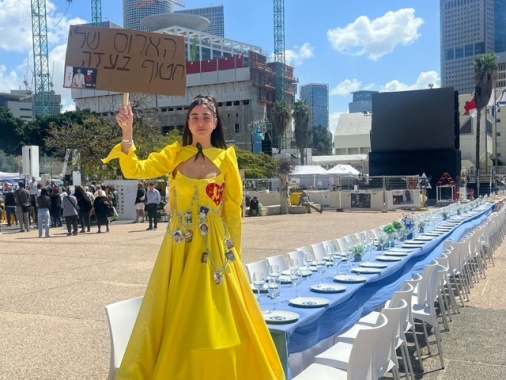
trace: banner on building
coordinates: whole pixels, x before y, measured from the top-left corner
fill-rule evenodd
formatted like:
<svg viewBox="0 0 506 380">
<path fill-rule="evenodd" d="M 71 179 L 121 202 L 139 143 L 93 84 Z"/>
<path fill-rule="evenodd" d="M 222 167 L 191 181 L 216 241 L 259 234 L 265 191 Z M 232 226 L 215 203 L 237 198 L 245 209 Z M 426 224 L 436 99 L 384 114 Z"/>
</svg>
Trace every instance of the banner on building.
<svg viewBox="0 0 506 380">
<path fill-rule="evenodd" d="M 185 53 L 184 38 L 180 36 L 158 33 L 151 33 L 134 30 L 123 29 L 96 28 L 80 26 L 70 26 L 65 62 L 64 87 L 71 88 L 106 90 L 133 93 L 143 93 L 167 95 L 184 96 L 186 88 Z"/>
</svg>

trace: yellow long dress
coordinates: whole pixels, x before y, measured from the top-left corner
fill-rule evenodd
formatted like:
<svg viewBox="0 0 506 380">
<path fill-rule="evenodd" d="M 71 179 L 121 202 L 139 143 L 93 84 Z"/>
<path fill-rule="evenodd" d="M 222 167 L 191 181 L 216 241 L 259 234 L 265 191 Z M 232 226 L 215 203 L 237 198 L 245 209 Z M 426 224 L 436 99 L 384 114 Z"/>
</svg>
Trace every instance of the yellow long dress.
<svg viewBox="0 0 506 380">
<path fill-rule="evenodd" d="M 175 143 L 141 161 L 137 159 L 133 146 L 127 155 L 121 152 L 121 144 L 114 147 L 104 162 L 118 157 L 124 175 L 128 178 L 155 178 L 168 173 L 170 180 L 169 191 L 171 218 L 148 284 L 138 316 L 118 374 L 117 379 L 210 380 L 257 380 L 284 379 L 284 373 L 276 350 L 241 264 L 241 216 L 242 188 L 234 149 L 207 148 L 203 150 L 204 154 L 219 170 L 219 175 L 210 179 L 193 179 L 172 171 L 178 164 L 195 156 L 197 149 L 191 146 L 182 147 Z"/>
</svg>

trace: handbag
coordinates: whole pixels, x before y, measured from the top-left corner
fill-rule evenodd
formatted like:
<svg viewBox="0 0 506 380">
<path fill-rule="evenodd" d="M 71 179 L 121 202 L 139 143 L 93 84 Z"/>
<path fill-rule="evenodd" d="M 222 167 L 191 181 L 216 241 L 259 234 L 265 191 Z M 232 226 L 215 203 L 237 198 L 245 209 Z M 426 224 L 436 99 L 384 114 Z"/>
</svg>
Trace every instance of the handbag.
<svg viewBox="0 0 506 380">
<path fill-rule="evenodd" d="M 64 198 L 67 199 L 72 205 L 77 212 L 81 211 L 80 210 L 79 206 L 74 204 L 72 200 L 71 200 L 68 196 Z"/>
</svg>

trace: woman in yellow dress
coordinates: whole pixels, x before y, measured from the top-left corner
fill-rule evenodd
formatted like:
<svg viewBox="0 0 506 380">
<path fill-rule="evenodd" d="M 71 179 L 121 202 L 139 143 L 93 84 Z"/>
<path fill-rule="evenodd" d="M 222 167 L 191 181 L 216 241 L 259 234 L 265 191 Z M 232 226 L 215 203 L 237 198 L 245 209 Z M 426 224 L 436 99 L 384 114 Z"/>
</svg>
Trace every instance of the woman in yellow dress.
<svg viewBox="0 0 506 380">
<path fill-rule="evenodd" d="M 143 160 L 137 158 L 132 138 L 133 126 L 133 115 L 130 107 L 122 105 L 116 119 L 123 132 L 123 142 L 114 147 L 104 162 L 119 157 L 123 175 L 128 178 L 154 178 L 168 174 L 170 179 L 169 195 L 171 218 L 148 284 L 139 313 L 116 379 L 211 380 L 285 379 L 284 373 L 276 350 L 241 264 L 241 219 L 242 187 L 234 148 L 226 148 L 222 124 L 216 100 L 210 96 L 197 96 L 189 106 L 182 145 L 175 143 Z"/>
</svg>

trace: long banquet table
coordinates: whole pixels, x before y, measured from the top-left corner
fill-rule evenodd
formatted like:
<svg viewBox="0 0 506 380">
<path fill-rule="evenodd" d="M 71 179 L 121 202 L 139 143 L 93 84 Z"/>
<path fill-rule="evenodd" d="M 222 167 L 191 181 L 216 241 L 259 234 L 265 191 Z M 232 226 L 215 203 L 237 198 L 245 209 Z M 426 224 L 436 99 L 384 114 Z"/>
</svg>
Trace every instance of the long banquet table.
<svg viewBox="0 0 506 380">
<path fill-rule="evenodd" d="M 493 210 L 494 204 L 482 204 L 477 208 L 462 215 L 446 221 L 452 228 L 429 241 L 424 241 L 422 246 L 415 248 L 406 256 L 402 256 L 400 261 L 392 262 L 381 262 L 388 266 L 381 270 L 381 274 L 360 274 L 367 277 L 366 283 L 345 283 L 346 289 L 343 293 L 317 293 L 311 290 L 310 286 L 320 282 L 320 275 L 316 273 L 304 279 L 298 287 L 298 297 L 322 297 L 329 300 L 329 304 L 324 307 L 301 307 L 290 305 L 289 300 L 296 297 L 295 289 L 290 285 L 282 285 L 281 290 L 281 297 L 276 300 L 275 309 L 294 312 L 300 315 L 297 321 L 292 323 L 267 323 L 285 370 L 287 379 L 291 379 L 288 357 L 290 354 L 299 353 L 309 349 L 321 341 L 345 330 L 352 326 L 360 317 L 381 306 L 402 286 L 403 281 L 422 271 L 423 267 L 441 254 L 444 241 L 450 238 L 456 241 L 465 233 L 482 223 Z M 274 302 L 264 295 L 260 295 L 260 306 L 264 312 L 272 309 Z M 336 268 L 329 268 L 324 275 L 324 282 L 332 282 L 332 276 L 336 273 Z"/>
</svg>

